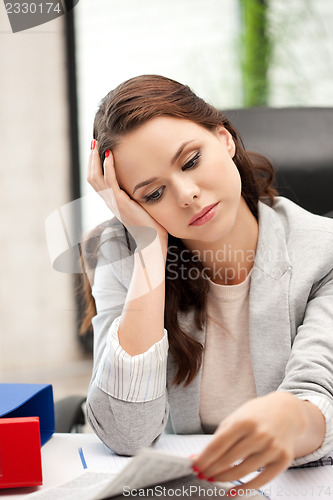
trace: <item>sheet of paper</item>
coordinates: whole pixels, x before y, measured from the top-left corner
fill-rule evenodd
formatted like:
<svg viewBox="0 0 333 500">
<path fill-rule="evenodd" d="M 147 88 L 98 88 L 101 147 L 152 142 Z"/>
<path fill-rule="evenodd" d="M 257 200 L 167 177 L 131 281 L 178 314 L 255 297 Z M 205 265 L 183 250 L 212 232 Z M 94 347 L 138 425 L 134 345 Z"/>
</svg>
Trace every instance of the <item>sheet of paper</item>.
<svg viewBox="0 0 333 500">
<path fill-rule="evenodd" d="M 272 481 L 261 487 L 260 490 L 268 496 L 272 500 L 278 500 L 286 498 L 292 499 L 299 498 L 303 500 L 316 500 L 333 498 L 333 466 L 329 465 L 324 466 L 290 469 L 280 474 Z M 241 479 L 246 483 L 258 475 L 258 472 L 254 472 Z"/>
<path fill-rule="evenodd" d="M 86 471 L 79 476 L 61 485 L 51 488 L 38 491 L 29 495 L 29 499 L 44 500 L 95 500 L 98 498 L 103 498 L 103 492 L 107 486 L 112 480 L 115 475 L 107 473 L 90 472 Z"/>
<path fill-rule="evenodd" d="M 109 449 L 101 442 L 92 442 L 90 443 L 85 443 L 82 447 L 82 449 L 87 468 L 90 471 L 106 472 L 117 473 L 121 471 L 132 459 L 132 457 L 119 456 L 114 453 Z"/>
<path fill-rule="evenodd" d="M 91 442 L 83 445 L 82 448 L 88 470 L 103 472 L 120 472 L 130 461 L 132 457 L 122 457 L 117 455 L 110 450 L 101 442 Z M 154 449 L 177 456 L 188 457 L 191 455 L 200 453 L 213 437 L 212 435 L 181 435 L 163 434 L 154 447 Z"/>
<path fill-rule="evenodd" d="M 191 455 L 200 453 L 207 445 L 213 439 L 214 435 L 184 435 L 162 434 L 161 437 L 154 447 L 155 449 L 171 454 L 179 456 L 189 457 Z"/>
<path fill-rule="evenodd" d="M 303 500 L 316 500 L 333 498 L 333 466 L 325 465 L 325 466 L 288 470 L 279 475 L 271 482 L 266 485 L 261 489 L 270 496 L 271 500 L 279 500 L 282 498 L 299 498 Z"/>
<path fill-rule="evenodd" d="M 111 472 L 117 473 L 134 459 L 127 457 L 120 457 L 114 454 L 98 440 L 96 436 L 78 435 L 70 435 L 71 439 L 66 438 L 71 446 L 65 447 L 65 436 L 61 435 L 55 436 L 60 442 L 59 450 L 66 455 L 72 456 L 72 462 L 78 465 L 75 469 L 75 474 L 79 474 L 81 463 L 78 451 L 79 446 L 83 448 L 88 466 L 87 472 L 62 486 L 51 490 L 41 489 L 38 500 L 95 500 L 117 475 Z M 290 470 L 281 474 L 273 481 L 265 485 L 262 490 L 270 496 L 272 500 L 279 500 L 283 498 L 297 498 L 317 500 L 333 497 L 333 466 L 327 466 L 314 468 Z M 179 436 L 166 434 L 161 436 L 159 441 L 152 450 L 159 450 L 171 454 L 186 457 L 200 452 L 214 436 L 208 435 L 199 435 Z M 61 459 L 61 454 L 56 457 L 55 464 Z M 68 474 L 62 481 L 69 480 Z M 55 449 L 51 449 L 53 457 Z M 90 466 L 97 465 L 97 469 Z M 179 482 L 184 480 L 179 478 Z M 45 496 L 41 497 L 42 492 Z M 126 484 L 122 483 L 122 487 Z"/>
<path fill-rule="evenodd" d="M 65 484 L 53 489 L 38 492 L 30 496 L 40 500 L 55 500 L 59 499 L 72 500 L 98 500 L 112 496 L 118 495 L 124 493 L 124 487 L 129 491 L 150 486 L 192 474 L 191 464 L 191 460 L 183 457 L 176 457 L 150 449 L 142 450 L 142 451 L 130 461 L 124 469 L 118 475 L 107 473 L 86 472 L 79 477 Z"/>
<path fill-rule="evenodd" d="M 128 491 L 158 484 L 192 474 L 191 460 L 183 457 L 177 457 L 158 452 L 151 449 L 147 449 L 141 451 L 128 465 L 123 471 L 119 473 L 110 486 L 105 489 L 104 493 L 105 497 L 117 494 L 122 494 L 125 484 Z"/>
<path fill-rule="evenodd" d="M 29 497 L 38 500 L 82 500 L 100 500 L 119 495 L 128 496 L 134 492 L 135 496 L 146 496 L 138 493 L 146 487 L 152 488 L 150 496 L 161 497 L 159 496 L 169 497 L 167 481 L 185 478 L 186 496 L 198 497 L 198 490 L 201 486 L 189 484 L 186 479 L 193 477 L 193 481 L 198 481 L 192 474 L 191 462 L 190 458 L 173 456 L 153 449 L 144 449 L 117 475 L 108 473 L 86 472 L 79 477 L 63 485 L 47 490 L 43 490 L 33 494 Z M 211 492 L 217 487 L 219 498 L 224 498 L 229 489 L 234 486 L 230 483 L 215 483 L 214 485 L 207 483 Z M 251 492 L 248 498 L 262 499 L 262 497 Z M 182 487 L 180 482 L 177 487 Z M 213 496 L 209 492 L 207 496 Z M 204 484 L 201 489 L 204 490 Z"/>
</svg>

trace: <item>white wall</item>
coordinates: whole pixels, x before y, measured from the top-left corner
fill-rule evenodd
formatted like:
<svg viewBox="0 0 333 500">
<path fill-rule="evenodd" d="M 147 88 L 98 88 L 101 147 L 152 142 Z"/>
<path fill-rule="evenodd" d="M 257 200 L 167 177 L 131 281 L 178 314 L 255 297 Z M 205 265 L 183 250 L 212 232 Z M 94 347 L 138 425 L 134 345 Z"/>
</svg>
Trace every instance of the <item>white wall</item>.
<svg viewBox="0 0 333 500">
<path fill-rule="evenodd" d="M 82 172 L 82 193 L 92 193 L 85 180 L 93 118 L 99 101 L 107 92 L 126 79 L 144 73 L 158 73 L 188 84 L 201 96 L 222 110 L 243 106 L 241 67 L 240 62 L 241 21 L 239 0 L 110 0 L 81 0 L 75 10 L 78 74 L 80 145 L 80 160 Z M 269 0 L 269 30 L 274 41 L 274 48 L 269 72 L 270 84 L 269 106 L 333 106 L 333 0 Z M 111 215 L 95 194 L 94 200 L 83 205 L 84 225 L 87 230 Z"/>
<path fill-rule="evenodd" d="M 151 73 L 164 75 L 190 85 L 192 89 L 202 97 L 220 108 L 239 106 L 242 100 L 240 67 L 238 61 L 240 16 L 238 0 L 81 0 L 75 8 L 78 78 L 80 145 L 80 157 L 82 173 L 82 192 L 87 193 L 92 191 L 86 183 L 86 167 L 92 135 L 93 120 L 99 101 L 113 88 L 126 79 L 142 74 Z M 96 201 L 84 207 L 84 227 L 89 228 L 109 217 L 109 212 Z"/>
<path fill-rule="evenodd" d="M 0 209 L 0 378 L 1 382 L 28 382 L 53 383 L 56 388 L 60 379 L 69 374 L 79 374 L 83 370 L 79 362 L 83 357 L 76 339 L 75 324 L 75 307 L 72 290 L 72 276 L 58 273 L 52 269 L 46 244 L 44 222 L 49 213 L 70 200 L 69 182 L 70 170 L 69 145 L 68 106 L 66 90 L 66 68 L 64 38 L 64 21 L 62 17 L 44 25 L 24 32 L 13 34 L 3 5 L 0 9 L 0 63 L 1 71 L 0 114 L 1 144 L 0 175 L 1 182 Z"/>
</svg>

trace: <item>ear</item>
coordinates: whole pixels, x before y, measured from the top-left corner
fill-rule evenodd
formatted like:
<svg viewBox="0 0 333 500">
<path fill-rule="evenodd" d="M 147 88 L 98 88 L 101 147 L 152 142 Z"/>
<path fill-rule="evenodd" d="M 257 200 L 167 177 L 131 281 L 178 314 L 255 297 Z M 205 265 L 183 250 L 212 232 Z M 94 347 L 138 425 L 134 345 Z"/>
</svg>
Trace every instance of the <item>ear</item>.
<svg viewBox="0 0 333 500">
<path fill-rule="evenodd" d="M 224 142 L 231 157 L 232 159 L 235 155 L 236 151 L 236 147 L 232 136 L 230 132 L 222 125 L 217 125 L 216 129 L 216 133 L 220 140 Z"/>
</svg>

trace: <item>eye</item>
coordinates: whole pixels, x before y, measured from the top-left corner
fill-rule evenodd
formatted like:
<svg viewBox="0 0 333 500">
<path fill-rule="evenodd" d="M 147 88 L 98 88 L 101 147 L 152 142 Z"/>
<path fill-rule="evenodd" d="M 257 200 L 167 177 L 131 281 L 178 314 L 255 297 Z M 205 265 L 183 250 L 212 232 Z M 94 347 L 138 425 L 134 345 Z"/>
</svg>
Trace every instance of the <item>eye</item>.
<svg viewBox="0 0 333 500">
<path fill-rule="evenodd" d="M 201 155 L 200 151 L 197 151 L 194 157 L 193 157 L 182 167 L 182 171 L 183 171 L 196 167 L 200 159 Z"/>
<path fill-rule="evenodd" d="M 161 197 L 163 193 L 164 189 L 164 187 L 162 187 L 160 188 L 149 195 L 145 196 L 144 198 L 146 202 L 154 202 L 158 201 Z"/>
</svg>

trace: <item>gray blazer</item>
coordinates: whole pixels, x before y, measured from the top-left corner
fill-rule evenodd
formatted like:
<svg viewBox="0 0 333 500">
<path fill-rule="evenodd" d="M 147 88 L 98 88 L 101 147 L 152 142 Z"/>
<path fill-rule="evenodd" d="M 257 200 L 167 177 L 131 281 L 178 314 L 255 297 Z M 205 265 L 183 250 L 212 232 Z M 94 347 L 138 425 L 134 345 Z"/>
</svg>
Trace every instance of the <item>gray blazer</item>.
<svg viewBox="0 0 333 500">
<path fill-rule="evenodd" d="M 317 405 L 326 416 L 327 430 L 324 442 L 320 449 L 304 459 L 297 459 L 297 464 L 321 457 L 332 447 L 333 437 L 332 419 L 333 405 L 333 220 L 311 214 L 285 198 L 277 197 L 272 208 L 259 201 L 259 238 L 251 280 L 249 302 L 249 325 L 250 347 L 254 376 L 258 397 L 277 390 L 290 392 Z M 99 263 L 114 261 L 113 275 L 98 272 L 93 287 L 98 314 L 93 321 L 95 339 L 94 370 L 87 400 L 87 415 L 90 423 L 97 434 L 111 449 L 120 454 L 134 454 L 140 447 L 151 445 L 164 430 L 181 434 L 203 433 L 199 415 L 199 405 L 201 370 L 189 386 L 173 385 L 174 367 L 172 356 L 168 356 L 167 387 L 164 395 L 155 400 L 139 403 L 126 402 L 109 396 L 97 386 L 95 377 L 111 323 L 121 312 L 131 277 L 133 260 L 124 258 L 125 242 L 114 244 L 108 238 L 108 244 L 99 255 Z M 204 342 L 205 332 L 196 330 L 191 313 L 180 316 L 180 321 L 199 341 Z"/>
</svg>

